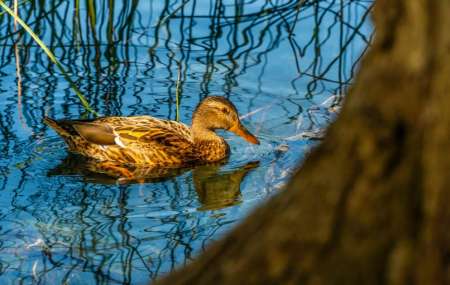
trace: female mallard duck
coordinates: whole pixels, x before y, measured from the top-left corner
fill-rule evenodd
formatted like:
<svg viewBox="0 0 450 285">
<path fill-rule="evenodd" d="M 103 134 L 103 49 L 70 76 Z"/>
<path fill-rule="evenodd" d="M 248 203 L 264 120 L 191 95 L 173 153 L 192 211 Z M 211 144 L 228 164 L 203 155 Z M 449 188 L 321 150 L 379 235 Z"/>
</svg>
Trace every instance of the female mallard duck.
<svg viewBox="0 0 450 285">
<path fill-rule="evenodd" d="M 193 115 L 191 128 L 180 122 L 159 119 L 149 116 L 123 117 L 106 117 L 89 120 L 61 120 L 57 121 L 46 117 L 43 121 L 55 130 L 67 143 L 70 151 L 98 160 L 137 165 L 152 166 L 177 167 L 196 163 L 201 163 L 219 161 L 229 156 L 229 147 L 225 140 L 213 131 L 220 129 L 224 129 L 232 132 L 242 137 L 252 144 L 259 144 L 258 139 L 247 130 L 241 123 L 235 106 L 224 97 L 210 96 L 201 101 L 195 110 Z"/>
</svg>

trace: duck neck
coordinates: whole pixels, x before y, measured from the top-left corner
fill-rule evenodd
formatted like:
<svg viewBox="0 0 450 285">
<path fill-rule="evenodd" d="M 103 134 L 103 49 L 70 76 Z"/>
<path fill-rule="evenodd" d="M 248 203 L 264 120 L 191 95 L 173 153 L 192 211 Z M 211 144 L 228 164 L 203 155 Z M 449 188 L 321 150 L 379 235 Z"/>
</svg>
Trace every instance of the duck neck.
<svg viewBox="0 0 450 285">
<path fill-rule="evenodd" d="M 192 128 L 192 133 L 195 149 L 196 147 L 196 152 L 201 160 L 209 162 L 218 161 L 223 159 L 228 156 L 229 152 L 229 147 L 225 140 L 221 137 L 217 135 L 214 131 L 203 127 L 199 127 L 193 123 Z"/>
<path fill-rule="evenodd" d="M 199 127 L 193 123 L 192 127 L 192 131 L 193 139 L 194 143 L 202 142 L 206 141 L 217 142 L 222 140 L 223 139 L 219 136 L 212 130 L 203 127 Z"/>
</svg>

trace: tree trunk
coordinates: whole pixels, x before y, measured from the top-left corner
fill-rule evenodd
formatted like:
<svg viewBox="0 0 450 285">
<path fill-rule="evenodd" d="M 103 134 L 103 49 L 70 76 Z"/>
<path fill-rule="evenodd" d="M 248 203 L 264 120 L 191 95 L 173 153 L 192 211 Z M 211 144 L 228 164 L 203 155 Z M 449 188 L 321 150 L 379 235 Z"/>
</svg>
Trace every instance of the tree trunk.
<svg viewBox="0 0 450 285">
<path fill-rule="evenodd" d="M 450 200 L 450 158 L 448 154 L 450 139 L 450 47 L 450 1 L 438 0 L 378 0 L 374 9 L 376 32 L 375 42 L 361 65 L 361 70 L 347 98 L 340 117 L 329 129 L 325 140 L 311 154 L 284 191 L 253 212 L 248 218 L 226 237 L 212 246 L 196 260 L 186 267 L 161 280 L 159 284 L 411 284 L 439 284 L 450 283 L 450 207 L 446 205 Z"/>
</svg>

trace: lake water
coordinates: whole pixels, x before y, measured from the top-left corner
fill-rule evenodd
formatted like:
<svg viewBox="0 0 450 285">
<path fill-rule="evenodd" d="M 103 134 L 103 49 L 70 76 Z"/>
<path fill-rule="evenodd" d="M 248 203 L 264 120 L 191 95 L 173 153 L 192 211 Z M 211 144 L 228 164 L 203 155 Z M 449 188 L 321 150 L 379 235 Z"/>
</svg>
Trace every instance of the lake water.
<svg viewBox="0 0 450 285">
<path fill-rule="evenodd" d="M 39 1 L 20 1 L 19 14 L 54 52 L 95 111 L 102 115 L 147 115 L 180 121 L 190 124 L 193 108 L 207 95 L 225 96 L 235 104 L 247 128 L 261 140 L 260 146 L 251 145 L 230 133 L 220 132 L 230 143 L 232 155 L 225 165 L 195 167 L 169 178 L 141 183 L 121 184 L 113 179 L 88 172 L 78 158 L 68 155 L 66 146 L 53 130 L 42 123 L 42 117 L 67 118 L 93 117 L 83 107 L 67 81 L 30 37 L 0 8 L 0 284 L 143 284 L 190 261 L 210 243 L 220 238 L 255 207 L 279 191 L 309 150 L 319 141 L 326 127 L 336 116 L 345 93 L 357 69 L 359 60 L 371 41 L 372 31 L 369 15 L 372 1 L 317 0 L 295 1 L 205 1 L 194 0 L 176 1 Z"/>
</svg>

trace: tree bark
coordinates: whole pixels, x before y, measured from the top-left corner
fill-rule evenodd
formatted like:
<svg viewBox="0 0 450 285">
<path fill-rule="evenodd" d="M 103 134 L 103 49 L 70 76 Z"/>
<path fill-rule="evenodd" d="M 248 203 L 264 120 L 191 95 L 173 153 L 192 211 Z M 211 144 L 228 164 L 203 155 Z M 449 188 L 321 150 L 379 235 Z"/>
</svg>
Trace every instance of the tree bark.
<svg viewBox="0 0 450 285">
<path fill-rule="evenodd" d="M 192 263 L 162 280 L 157 284 L 419 284 L 439 284 L 450 283 L 450 207 L 446 206 L 450 198 L 450 158 L 448 154 L 450 139 L 450 62 L 450 1 L 438 0 L 380 0 L 375 3 L 374 16 L 376 35 L 372 48 L 363 61 L 359 73 L 337 120 L 329 129 L 325 140 L 312 152 L 284 191 L 253 212 L 248 218 L 226 237 L 212 246 Z"/>
</svg>

